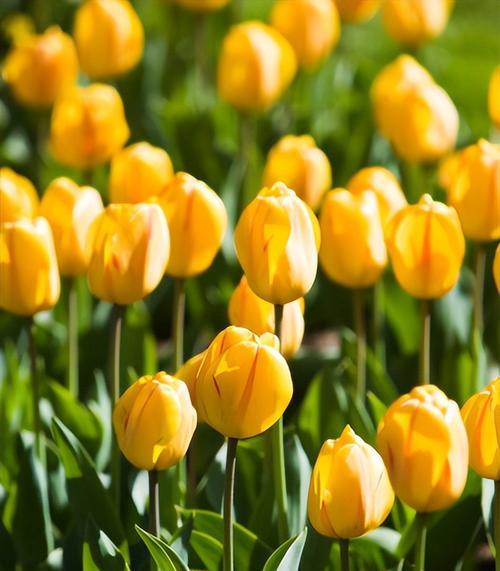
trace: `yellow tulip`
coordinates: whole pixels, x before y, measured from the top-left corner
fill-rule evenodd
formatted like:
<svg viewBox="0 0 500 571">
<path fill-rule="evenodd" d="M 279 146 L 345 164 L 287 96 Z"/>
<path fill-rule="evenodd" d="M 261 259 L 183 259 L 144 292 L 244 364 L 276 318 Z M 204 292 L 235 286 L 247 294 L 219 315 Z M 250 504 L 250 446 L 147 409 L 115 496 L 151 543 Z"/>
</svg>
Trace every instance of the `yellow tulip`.
<svg viewBox="0 0 500 571">
<path fill-rule="evenodd" d="M 186 384 L 162 371 L 153 376 L 149 375 L 140 378 L 126 390 L 117 402 L 113 414 L 113 424 L 119 447 L 129 462 L 139 469 L 150 470 L 164 470 L 178 463 L 185 455 L 196 427 L 197 417 L 196 412 L 191 402 Z"/>
<path fill-rule="evenodd" d="M 463 407 L 461 412 L 468 438 L 469 446 L 469 463 L 473 470 L 481 477 L 500 481 L 500 377 L 498 377 L 483 390 L 469 398 Z"/>
<path fill-rule="evenodd" d="M 231 1 L 229 0 L 173 0 L 176 4 L 185 8 L 189 10 L 201 12 L 215 11 L 224 7 Z"/>
<path fill-rule="evenodd" d="M 410 205 L 397 212 L 391 221 L 387 245 L 395 274 L 400 286 L 413 296 L 422 299 L 431 299 L 440 298 L 453 288 L 458 279 L 465 250 L 465 242 L 457 213 L 454 209 L 432 199 L 429 195 L 424 195 L 416 205 Z"/>
<path fill-rule="evenodd" d="M 185 278 L 196 275 L 206 270 L 211 264 L 221 245 L 227 224 L 227 214 L 223 203 L 219 196 L 203 182 L 186 173 L 179 172 L 169 181 L 163 190 L 156 196 L 151 197 L 150 201 L 159 204 L 163 211 L 169 226 L 171 238 L 171 252 L 166 270 L 166 274 L 181 278 Z"/>
<path fill-rule="evenodd" d="M 305 295 L 312 286 L 317 272 L 317 254 L 320 242 L 320 234 L 318 222 L 313 212 L 294 192 L 281 183 L 277 183 L 270 188 L 263 188 L 257 196 L 244 210 L 236 226 L 234 238 L 237 255 L 251 288 L 259 297 L 273 304 L 286 304 Z"/>
<path fill-rule="evenodd" d="M 51 231 L 48 223 L 44 218 L 40 217 L 33 220 L 22 219 L 0 225 L 0 308 L 12 313 L 30 316 L 40 311 L 52 308 L 58 301 L 60 293 L 60 281 L 55 250 Z"/>
<path fill-rule="evenodd" d="M 192 357 L 181 366 L 176 372 L 174 376 L 184 382 L 188 388 L 192 403 L 195 408 L 197 407 L 196 402 L 196 398 L 195 385 L 198 372 L 205 356 L 205 351 L 204 351 Z"/>
<path fill-rule="evenodd" d="M 371 191 L 364 191 L 358 194 L 354 194 L 344 189 L 336 189 L 331 191 L 326 195 L 320 215 L 321 239 L 321 247 L 319 253 L 320 262 L 323 269 L 330 279 L 350 288 L 364 288 L 373 285 L 379 278 L 387 262 L 387 255 L 382 224 L 379 212 L 376 195 Z"/>
<path fill-rule="evenodd" d="M 285 359 L 279 352 L 279 341 L 274 335 L 267 333 L 259 337 L 245 329 L 231 326 L 219 334 L 212 342 L 206 352 L 195 381 L 195 389 L 197 409 L 200 419 L 225 436 L 233 438 L 247 438 L 260 434 L 269 428 L 282 416 L 292 397 L 293 387 L 290 372 Z"/>
<path fill-rule="evenodd" d="M 108 78 L 124 74 L 136 65 L 142 57 L 144 45 L 144 30 L 142 24 L 131 3 L 127 0 L 86 0 L 77 11 L 75 16 L 74 35 L 81 67 L 84 72 L 92 79 L 99 79 Z"/>
<path fill-rule="evenodd" d="M 494 279 L 498 293 L 500 294 L 500 244 L 499 244 L 496 249 L 493 264 L 493 273 Z"/>
<path fill-rule="evenodd" d="M 271 15 L 272 24 L 290 43 L 294 50 L 299 65 L 305 68 L 313 68 L 325 60 L 336 45 L 340 36 L 340 25 L 338 12 L 332 0 L 289 0 L 278 0 L 274 5 Z"/>
<path fill-rule="evenodd" d="M 22 104 L 29 106 L 40 107 L 52 105 L 59 95 L 76 81 L 78 72 L 78 63 L 76 51 L 71 37 L 61 31 L 57 26 L 49 27 L 42 35 L 28 35 L 16 44 L 5 60 L 2 73 L 4 81 L 10 86 L 16 99 Z"/>
<path fill-rule="evenodd" d="M 334 0 L 337 9 L 342 20 L 351 23 L 356 23 L 365 21 L 371 18 L 379 8 L 380 0 Z"/>
<path fill-rule="evenodd" d="M 367 167 L 362 169 L 351 178 L 347 185 L 347 189 L 354 194 L 359 194 L 367 190 L 371 190 L 375 193 L 377 200 L 381 218 L 384 228 L 391 217 L 402 208 L 407 205 L 407 202 L 398 180 L 389 170 L 382 167 Z"/>
<path fill-rule="evenodd" d="M 79 168 L 93 168 L 108 161 L 124 144 L 129 136 L 129 129 L 125 117 L 123 104 L 119 94 L 112 86 L 101 84 L 93 84 L 86 87 L 76 87 L 65 92 L 63 96 L 57 100 L 53 110 L 51 122 L 51 149 L 56 159 L 63 164 Z"/>
<path fill-rule="evenodd" d="M 0 224 L 6 222 L 12 222 L 22 218 L 33 219 L 37 214 L 39 203 L 36 191 L 30 180 L 7 167 L 2 167 L 0 170 Z"/>
<path fill-rule="evenodd" d="M 275 333 L 275 314 L 274 305 L 258 297 L 251 289 L 245 276 L 243 276 L 234 291 L 230 299 L 228 309 L 229 320 L 232 325 L 247 328 L 258 336 L 268 332 Z M 284 305 L 281 329 L 281 352 L 287 358 L 291 358 L 299 349 L 303 338 L 305 326 L 304 321 L 304 299 L 300 298 Z"/>
<path fill-rule="evenodd" d="M 170 245 L 168 228 L 163 214 L 157 205 L 143 204 L 136 205 L 122 204 L 113 204 L 108 206 L 92 225 L 90 239 L 93 246 L 87 276 L 90 290 L 98 298 L 115 304 L 126 305 L 142 299 L 156 288 L 163 276 L 169 255 Z"/>
<path fill-rule="evenodd" d="M 490 241 L 500 239 L 500 145 L 495 145 L 481 139 L 477 144 L 471 146 L 462 151 L 458 157 L 454 172 L 450 176 L 450 181 L 448 187 L 448 203 L 457 210 L 465 236 L 471 239 L 479 241 Z"/>
<path fill-rule="evenodd" d="M 174 173 L 171 160 L 167 152 L 146 142 L 141 142 L 129 146 L 121 150 L 112 158 L 111 165 L 109 187 L 110 202 L 119 203 L 134 203 L 145 202 L 152 196 L 160 193 Z"/>
<path fill-rule="evenodd" d="M 291 82 L 296 72 L 296 59 L 293 49 L 285 38 L 277 31 L 271 27 L 257 21 L 242 23 L 232 27 L 224 39 L 218 63 L 218 90 L 221 97 L 239 110 L 245 111 L 265 109 L 278 100 Z"/>
<path fill-rule="evenodd" d="M 494 69 L 489 82 L 488 91 L 488 109 L 491 120 L 496 127 L 500 130 L 500 65 Z"/>
<path fill-rule="evenodd" d="M 438 181 L 441 187 L 442 187 L 448 192 L 451 186 L 453 180 L 456 176 L 457 171 L 460 164 L 460 156 L 463 150 L 452 152 L 452 153 L 442 158 L 439 163 L 438 170 Z"/>
<path fill-rule="evenodd" d="M 320 534 L 337 539 L 349 539 L 359 537 L 380 526 L 389 514 L 394 502 L 394 493 L 383 460 L 377 451 L 356 435 L 348 424 L 338 439 L 324 441 L 312 472 L 308 498 L 308 514 L 311 524 Z"/>
<path fill-rule="evenodd" d="M 90 259 L 92 245 L 89 238 L 90 228 L 95 219 L 102 213 L 103 209 L 102 199 L 98 191 L 91 187 L 85 186 L 80 187 L 69 178 L 62 177 L 54 180 L 49 186 L 43 196 L 40 207 L 40 214 L 48 220 L 52 230 L 60 273 L 64 276 L 74 277 L 83 273 L 87 270 Z"/>
<path fill-rule="evenodd" d="M 387 34 L 395 40 L 400 43 L 412 46 L 416 46 L 441 34 L 446 27 L 453 5 L 453 0 L 385 0 L 382 4 L 382 21 Z"/>
<path fill-rule="evenodd" d="M 466 483 L 468 463 L 468 447 L 467 436 L 458 405 L 434 385 L 424 385 L 412 389 L 410 393 L 403 395 L 389 407 L 378 427 L 377 447 L 387 467 L 388 473 L 397 496 L 418 512 L 431 512 L 447 508 L 459 499 Z"/>
<path fill-rule="evenodd" d="M 289 135 L 280 139 L 271 149 L 268 155 L 263 176 L 263 185 L 269 187 L 278 182 L 282 182 L 295 191 L 298 196 L 303 200 L 314 210 L 318 208 L 325 192 L 331 187 L 332 179 L 332 171 L 330 163 L 325 153 L 317 147 L 313 138 L 308 135 L 299 136 Z"/>
</svg>

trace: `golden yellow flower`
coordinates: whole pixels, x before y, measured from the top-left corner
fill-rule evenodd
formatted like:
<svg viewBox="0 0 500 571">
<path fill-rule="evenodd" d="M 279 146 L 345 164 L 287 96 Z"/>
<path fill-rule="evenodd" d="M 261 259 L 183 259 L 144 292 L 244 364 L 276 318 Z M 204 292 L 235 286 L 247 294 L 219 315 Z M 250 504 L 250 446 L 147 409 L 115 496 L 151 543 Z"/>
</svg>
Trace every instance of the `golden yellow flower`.
<svg viewBox="0 0 500 571">
<path fill-rule="evenodd" d="M 6 222 L 12 222 L 22 218 L 32 219 L 37 215 L 39 204 L 37 193 L 33 185 L 29 179 L 15 172 L 6 166 L 0 169 L 0 224 Z"/>
</svg>

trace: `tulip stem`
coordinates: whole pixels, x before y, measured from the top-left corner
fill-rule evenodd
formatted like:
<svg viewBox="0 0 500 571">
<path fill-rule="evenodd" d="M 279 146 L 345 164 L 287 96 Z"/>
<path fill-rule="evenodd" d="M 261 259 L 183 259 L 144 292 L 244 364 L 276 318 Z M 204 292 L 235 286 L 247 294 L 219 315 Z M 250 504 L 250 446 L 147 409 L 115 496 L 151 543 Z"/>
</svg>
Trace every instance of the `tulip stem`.
<svg viewBox="0 0 500 571">
<path fill-rule="evenodd" d="M 234 438 L 228 438 L 227 443 L 226 470 L 225 474 L 224 495 L 223 515 L 224 523 L 224 539 L 223 562 L 223 571 L 233 571 L 234 567 L 233 523 L 233 506 L 234 490 L 235 468 L 238 439 Z"/>
<path fill-rule="evenodd" d="M 424 385 L 430 383 L 430 346 L 431 324 L 431 309 L 429 300 L 421 300 L 421 332 L 420 351 L 419 374 L 419 384 Z"/>
<path fill-rule="evenodd" d="M 353 298 L 354 320 L 357 345 L 356 374 L 357 382 L 356 387 L 357 397 L 360 402 L 364 402 L 366 391 L 366 336 L 363 301 L 363 294 L 362 290 L 355 289 L 353 292 Z"/>
<path fill-rule="evenodd" d="M 173 319 L 172 329 L 173 333 L 174 349 L 174 370 L 177 371 L 182 366 L 184 358 L 184 331 L 185 309 L 185 281 L 181 278 L 175 278 L 174 283 Z"/>
<path fill-rule="evenodd" d="M 340 543 L 340 551 L 341 567 L 341 571 L 349 571 L 350 567 L 349 556 L 349 539 L 341 539 L 339 543 Z"/>
<path fill-rule="evenodd" d="M 238 158 L 241 170 L 241 179 L 240 190 L 237 207 L 237 212 L 238 216 L 242 212 L 246 205 L 253 197 L 248 195 L 252 190 L 249 185 L 249 175 L 252 162 L 252 155 L 254 151 L 256 132 L 256 125 L 254 117 L 248 113 L 241 112 L 239 115 L 239 149 Z"/>
<path fill-rule="evenodd" d="M 426 518 L 426 513 L 417 513 L 415 517 L 417 526 L 415 546 L 415 565 L 416 571 L 424 571 L 425 565 L 426 536 L 427 535 Z"/>
<path fill-rule="evenodd" d="M 496 571 L 500 571 L 500 480 L 495 480 L 494 511 L 494 517 L 493 526 L 495 549 L 495 567 Z"/>
<path fill-rule="evenodd" d="M 482 383 L 481 348 L 483 329 L 483 301 L 486 254 L 483 243 L 476 243 L 475 270 L 474 301 L 473 313 L 471 354 L 473 359 L 473 379 L 472 390 L 476 391 L 480 390 Z"/>
<path fill-rule="evenodd" d="M 374 347 L 376 358 L 384 370 L 386 365 L 386 350 L 384 336 L 384 315 L 383 311 L 384 299 L 384 289 L 383 278 L 381 277 L 375 284 L 373 288 L 373 325 Z"/>
<path fill-rule="evenodd" d="M 68 359 L 69 363 L 68 370 L 68 389 L 76 400 L 78 398 L 79 376 L 79 357 L 78 334 L 78 306 L 76 282 L 76 278 L 70 278 L 68 281 L 68 305 L 67 309 L 68 313 L 67 329 L 68 341 Z"/>
<path fill-rule="evenodd" d="M 41 426 L 39 405 L 40 401 L 40 383 L 37 364 L 37 355 L 35 339 L 35 325 L 33 317 L 29 317 L 27 324 L 27 328 L 29 351 L 32 388 L 32 401 L 33 427 L 35 435 L 35 447 L 39 458 L 42 459 L 41 434 Z"/>
<path fill-rule="evenodd" d="M 148 472 L 149 480 L 149 529 L 150 533 L 157 537 L 160 537 L 160 522 L 159 499 L 159 494 L 158 471 L 153 469 Z"/>
</svg>

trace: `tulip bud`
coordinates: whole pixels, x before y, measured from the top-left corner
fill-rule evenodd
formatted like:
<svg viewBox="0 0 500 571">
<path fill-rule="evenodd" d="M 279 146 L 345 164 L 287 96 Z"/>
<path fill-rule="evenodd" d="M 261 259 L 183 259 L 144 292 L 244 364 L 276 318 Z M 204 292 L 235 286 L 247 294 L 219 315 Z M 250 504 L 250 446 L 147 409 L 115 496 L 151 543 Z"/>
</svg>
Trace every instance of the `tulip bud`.
<svg viewBox="0 0 500 571">
<path fill-rule="evenodd" d="M 247 328 L 258 336 L 268 332 L 275 333 L 275 316 L 274 305 L 258 297 L 251 289 L 244 275 L 230 298 L 228 309 L 229 320 L 232 325 Z M 305 326 L 304 321 L 304 299 L 300 298 L 284 305 L 281 329 L 281 352 L 287 358 L 291 358 L 299 349 L 303 338 Z"/>
<path fill-rule="evenodd" d="M 267 333 L 259 337 L 245 329 L 230 326 L 219 334 L 212 342 L 206 352 L 195 382 L 196 401 L 199 418 L 227 437 L 238 438 L 247 438 L 260 434 L 269 428 L 282 416 L 292 397 L 293 387 L 290 372 L 286 361 L 279 351 L 279 341 L 274 335 Z"/>
<path fill-rule="evenodd" d="M 30 180 L 23 176 L 18 174 L 9 168 L 4 167 L 0 169 L 0 223 L 12 222 L 22 218 L 32 219 L 36 216 L 38 209 L 38 197 L 35 189 Z"/>
<path fill-rule="evenodd" d="M 493 274 L 496 287 L 499 294 L 500 294 L 500 244 L 499 244 L 496 249 L 493 264 Z"/>
<path fill-rule="evenodd" d="M 446 26 L 453 6 L 453 0 L 385 0 L 382 4 L 382 19 L 384 27 L 388 35 L 398 42 L 407 45 L 416 46 L 441 34 Z"/>
<path fill-rule="evenodd" d="M 52 308 L 57 303 L 60 293 L 60 281 L 55 250 L 51 231 L 48 222 L 40 217 L 33 220 L 22 219 L 0 225 L 0 308 L 15 314 L 31 316 L 40 311 Z"/>
<path fill-rule="evenodd" d="M 214 11 L 220 9 L 224 7 L 228 4 L 230 0 L 173 0 L 176 4 L 186 9 L 198 12 L 205 12 Z"/>
<path fill-rule="evenodd" d="M 462 151 L 457 159 L 456 167 L 450 178 L 448 189 L 448 203 L 457 210 L 465 236 L 471 239 L 479 241 L 490 241 L 500 239 L 500 145 L 494 145 L 483 139 L 476 144 L 469 147 Z"/>
<path fill-rule="evenodd" d="M 178 463 L 185 455 L 196 427 L 197 417 L 196 412 L 191 403 L 186 384 L 162 371 L 153 376 L 149 375 L 140 378 L 126 390 L 117 402 L 113 414 L 113 424 L 119 447 L 129 462 L 139 469 L 150 470 L 164 470 Z"/>
<path fill-rule="evenodd" d="M 454 209 L 432 199 L 429 195 L 423 195 L 417 205 L 409 205 L 395 214 L 390 223 L 387 244 L 395 275 L 401 287 L 414 297 L 422 299 L 431 299 L 440 298 L 453 288 L 458 279 L 465 250 L 465 242 L 457 213 Z"/>
<path fill-rule="evenodd" d="M 272 147 L 269 153 L 263 175 L 263 185 L 269 187 L 278 182 L 282 182 L 295 191 L 298 196 L 303 200 L 314 210 L 318 208 L 325 192 L 331 187 L 332 179 L 332 173 L 329 161 L 325 153 L 315 145 L 314 139 L 310 135 L 297 136 L 289 135 L 280 139 L 276 145 Z"/>
<path fill-rule="evenodd" d="M 488 89 L 488 109 L 491 120 L 498 130 L 500 127 L 500 64 L 494 70 L 491 76 Z"/>
<path fill-rule="evenodd" d="M 172 177 L 174 173 L 170 157 L 163 149 L 153 146 L 146 142 L 141 142 L 129 146 L 121 150 L 112 158 L 111 165 L 109 188 L 110 201 L 116 203 L 134 203 L 145 202 L 152 196 L 158 194 Z"/>
<path fill-rule="evenodd" d="M 384 239 L 384 235 L 376 197 L 372 191 L 364 191 L 356 195 L 344 189 L 335 189 L 327 194 L 324 201 L 320 217 L 321 237 L 321 247 L 319 253 L 320 262 L 323 269 L 330 279 L 350 288 L 362 288 L 371 286 L 378 280 L 387 262 L 387 255 Z"/>
<path fill-rule="evenodd" d="M 347 425 L 338 439 L 324 441 L 312 472 L 308 497 L 308 515 L 312 525 L 320 534 L 337 539 L 349 539 L 359 537 L 380 526 L 389 514 L 394 502 L 394 493 L 382 458 L 374 448 L 366 443 Z"/>
<path fill-rule="evenodd" d="M 219 196 L 203 182 L 186 173 L 179 172 L 169 181 L 163 190 L 156 196 L 151 197 L 150 201 L 158 204 L 162 209 L 168 223 L 171 239 L 171 251 L 166 273 L 176 277 L 185 278 L 196 275 L 206 270 L 211 264 L 221 245 L 227 224 L 227 214 L 223 203 Z"/>
<path fill-rule="evenodd" d="M 500 481 L 500 377 L 498 377 L 483 390 L 469 398 L 463 407 L 461 412 L 468 438 L 469 446 L 469 463 L 472 469 L 481 477 Z"/>
<path fill-rule="evenodd" d="M 51 148 L 56 159 L 63 164 L 74 167 L 86 169 L 95 167 L 108 161 L 124 144 L 129 136 L 129 129 L 126 120 L 122 101 L 116 89 L 108 85 L 100 84 L 93 84 L 86 87 L 76 87 L 65 92 L 63 96 L 57 100 L 53 110 L 51 122 Z"/>
<path fill-rule="evenodd" d="M 16 44 L 5 60 L 2 74 L 5 81 L 11 88 L 16 99 L 22 104 L 29 106 L 50 106 L 62 92 L 76 81 L 78 70 L 78 62 L 75 48 L 72 38 L 60 30 L 57 26 L 53 26 L 40 35 L 28 35 Z"/>
<path fill-rule="evenodd" d="M 362 169 L 351 178 L 348 183 L 347 188 L 350 192 L 357 195 L 367 190 L 371 190 L 375 193 L 383 226 L 386 228 L 387 223 L 392 216 L 403 207 L 407 205 L 407 202 L 398 180 L 389 170 L 382 167 L 368 167 Z"/>
<path fill-rule="evenodd" d="M 363 22 L 370 19 L 378 9 L 380 4 L 380 0 L 333 0 L 336 6 L 340 16 L 343 21 L 351 23 L 356 23 Z"/>
<path fill-rule="evenodd" d="M 272 25 L 289 41 L 295 52 L 298 64 L 305 68 L 313 68 L 326 59 L 339 40 L 340 32 L 340 25 L 338 13 L 333 0 L 295 0 L 291 2 L 287 0 L 278 0 L 274 5 L 271 16 Z"/>
<path fill-rule="evenodd" d="M 103 206 L 100 194 L 94 188 L 86 186 L 80 187 L 68 178 L 62 177 L 54 180 L 47 189 L 41 201 L 40 212 L 48 221 L 52 230 L 60 273 L 64 276 L 75 277 L 85 272 L 89 264 L 92 246 L 89 239 L 90 228 L 95 219 L 103 212 Z"/>
<path fill-rule="evenodd" d="M 138 301 L 153 291 L 161 281 L 169 256 L 170 244 L 168 228 L 163 214 L 157 205 L 143 204 L 136 205 L 122 204 L 113 204 L 108 206 L 92 225 L 90 237 L 92 249 L 87 278 L 90 290 L 97 298 L 120 305 L 125 305 Z"/>
<path fill-rule="evenodd" d="M 99 79 L 108 78 L 124 74 L 136 65 L 142 56 L 144 44 L 144 30 L 142 24 L 131 3 L 127 0 L 86 0 L 77 11 L 75 17 L 74 35 L 81 67 L 84 72 L 92 79 Z"/>
<path fill-rule="evenodd" d="M 296 72 L 296 60 L 294 52 L 287 40 L 277 31 L 273 28 L 257 21 L 242 23 L 232 27 L 223 42 L 218 65 L 218 90 L 222 98 L 239 110 L 246 111 L 265 109 L 277 101 L 290 84 Z"/>
<path fill-rule="evenodd" d="M 395 401 L 386 412 L 378 428 L 377 447 L 386 465 L 393 486 L 397 496 L 418 512 L 431 512 L 449 507 L 461 497 L 467 478 L 468 456 L 468 447 L 467 436 L 458 405 L 434 385 L 424 385 L 415 388 Z"/>
<path fill-rule="evenodd" d="M 192 404 L 195 408 L 197 407 L 196 400 L 195 385 L 198 372 L 205 356 L 205 351 L 204 351 L 192 357 L 181 366 L 175 374 L 174 376 L 184 382 L 188 388 Z"/>
<path fill-rule="evenodd" d="M 317 272 L 317 254 L 320 242 L 320 234 L 318 222 L 313 212 L 294 192 L 281 183 L 277 183 L 270 188 L 263 188 L 257 196 L 244 210 L 236 226 L 234 238 L 237 255 L 251 288 L 259 297 L 273 304 L 286 304 L 305 295 L 312 286 Z"/>
</svg>

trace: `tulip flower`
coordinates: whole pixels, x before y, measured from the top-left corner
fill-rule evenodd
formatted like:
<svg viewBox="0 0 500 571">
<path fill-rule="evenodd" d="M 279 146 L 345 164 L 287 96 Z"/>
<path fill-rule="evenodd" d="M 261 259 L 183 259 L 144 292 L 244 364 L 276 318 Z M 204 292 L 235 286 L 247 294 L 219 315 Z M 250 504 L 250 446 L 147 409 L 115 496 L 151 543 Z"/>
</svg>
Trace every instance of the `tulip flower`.
<svg viewBox="0 0 500 571">
<path fill-rule="evenodd" d="M 245 276 L 243 276 L 234 291 L 230 299 L 228 308 L 229 322 L 234 326 L 247 328 L 257 335 L 261 335 L 267 332 L 275 334 L 275 313 L 273 304 L 259 298 L 251 289 Z M 283 306 L 283 315 L 280 340 L 281 346 L 281 353 L 287 358 L 291 358 L 300 347 L 304 333 L 305 326 L 304 321 L 304 299 L 300 298 Z"/>
<path fill-rule="evenodd" d="M 175 3 L 183 8 L 197 12 L 206 12 L 218 10 L 226 6 L 231 0 L 174 0 Z"/>
<path fill-rule="evenodd" d="M 488 110 L 491 120 L 498 130 L 500 127 L 500 65 L 494 69 L 489 82 L 488 91 Z"/>
<path fill-rule="evenodd" d="M 313 210 L 317 210 L 324 194 L 331 186 L 332 178 L 332 172 L 330 163 L 325 153 L 317 147 L 313 138 L 309 135 L 297 136 L 289 135 L 281 138 L 278 142 L 269 152 L 263 175 L 263 185 L 269 187 L 278 182 L 282 182 L 296 192 L 297 196 L 307 203 Z"/>
<path fill-rule="evenodd" d="M 142 24 L 131 3 L 127 0 L 85 0 L 76 12 L 74 28 L 74 35 L 81 67 L 84 72 L 92 79 L 101 79 L 113 77 L 126 73 L 136 65 L 142 56 L 144 45 L 144 30 Z"/>
<path fill-rule="evenodd" d="M 76 51 L 72 38 L 60 30 L 57 26 L 52 26 L 41 35 L 28 35 L 22 38 L 8 54 L 3 67 L 2 75 L 4 80 L 11 88 L 15 98 L 23 105 L 38 107 L 44 107 L 51 106 L 59 95 L 76 81 L 78 72 L 78 63 Z"/>
<path fill-rule="evenodd" d="M 264 188 L 242 213 L 235 230 L 235 245 L 238 258 L 247 277 L 249 285 L 258 296 L 271 303 L 283 305 L 301 297 L 309 291 L 315 279 L 317 268 L 317 254 L 320 242 L 320 235 L 318 221 L 308 206 L 290 189 L 283 184 L 277 183 L 270 188 Z"/>
<path fill-rule="evenodd" d="M 195 355 L 182 364 L 180 368 L 176 372 L 174 376 L 184 382 L 188 388 L 192 404 L 197 409 L 195 388 L 197 375 L 205 356 L 205 351 L 200 353 Z"/>
<path fill-rule="evenodd" d="M 312 472 L 308 497 L 308 514 L 311 524 L 320 534 L 337 539 L 350 539 L 362 536 L 380 526 L 389 514 L 394 502 L 394 494 L 384 462 L 378 452 L 371 446 L 366 443 L 347 425 L 338 439 L 329 439 L 323 443 Z"/>
<path fill-rule="evenodd" d="M 52 151 L 56 159 L 63 164 L 74 167 L 85 169 L 93 168 L 110 160 L 113 155 L 122 148 L 129 136 L 129 130 L 125 117 L 123 103 L 116 89 L 108 85 L 100 84 L 93 84 L 86 87 L 76 87 L 67 91 L 57 101 L 52 112 L 50 142 Z"/>
<path fill-rule="evenodd" d="M 460 164 L 460 156 L 463 150 L 458 150 L 460 151 L 455 151 L 448 155 L 442 158 L 439 163 L 438 170 L 438 179 L 439 185 L 443 188 L 448 192 L 451 186 L 452 182 L 456 176 L 457 171 Z"/>
<path fill-rule="evenodd" d="M 339 40 L 340 34 L 339 16 L 334 3 L 330 0 L 295 0 L 291 2 L 287 0 L 278 0 L 274 5 L 271 15 L 272 24 L 290 43 L 294 50 L 299 65 L 305 68 L 314 68 L 326 59 Z"/>
<path fill-rule="evenodd" d="M 356 23 L 363 22 L 370 19 L 378 9 L 380 4 L 380 0 L 334 0 L 337 9 L 342 20 L 349 23 Z"/>
<path fill-rule="evenodd" d="M 496 249 L 494 258 L 493 267 L 493 273 L 494 279 L 498 293 L 500 293 L 500 244 L 499 244 Z"/>
<path fill-rule="evenodd" d="M 252 111 L 264 109 L 276 102 L 292 81 L 296 71 L 296 59 L 293 49 L 285 38 L 277 31 L 271 27 L 257 21 L 242 23 L 232 27 L 223 42 L 218 65 L 218 90 L 222 98 L 240 111 Z"/>
<path fill-rule="evenodd" d="M 147 202 L 149 198 L 160 193 L 172 177 L 174 173 L 171 160 L 167 152 L 146 142 L 139 142 L 122 149 L 112 158 L 109 185 L 109 193 L 110 201 L 116 203 L 132 203 Z"/>
<path fill-rule="evenodd" d="M 33 185 L 29 179 L 15 172 L 6 166 L 0 169 L 0 223 L 11 222 L 24 218 L 32 219 L 37 215 L 39 203 L 37 193 Z"/>
<path fill-rule="evenodd" d="M 398 42 L 407 45 L 416 46 L 441 34 L 446 26 L 453 6 L 453 0 L 385 0 L 382 4 L 382 19 L 384 27 L 388 35 Z"/>
</svg>

